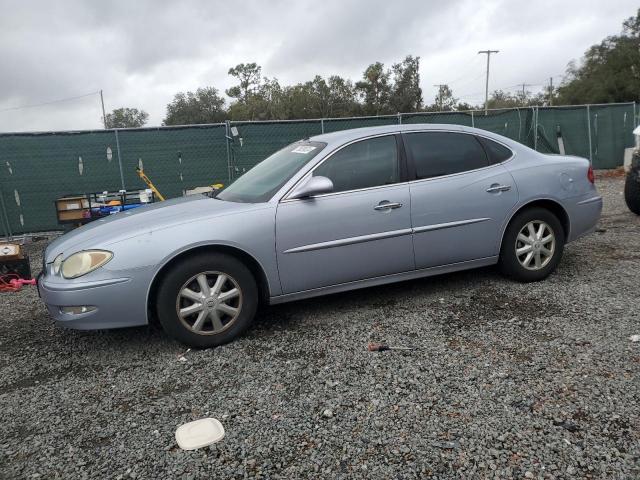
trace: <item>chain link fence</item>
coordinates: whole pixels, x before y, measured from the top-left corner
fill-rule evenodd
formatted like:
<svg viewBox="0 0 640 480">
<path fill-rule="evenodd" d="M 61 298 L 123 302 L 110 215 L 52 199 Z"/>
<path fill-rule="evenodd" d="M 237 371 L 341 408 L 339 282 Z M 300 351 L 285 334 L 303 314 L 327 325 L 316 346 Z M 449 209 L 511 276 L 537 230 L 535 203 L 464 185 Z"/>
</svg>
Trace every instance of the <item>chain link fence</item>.
<svg viewBox="0 0 640 480">
<path fill-rule="evenodd" d="M 229 183 L 275 151 L 299 139 L 346 129 L 384 125 L 430 123 L 456 124 L 479 128 L 503 135 L 544 153 L 560 153 L 560 144 L 564 145 L 565 154 L 589 158 L 595 168 L 615 168 L 623 163 L 624 149 L 634 145 L 632 131 L 638 123 L 638 114 L 635 103 L 619 104 L 522 108 L 482 111 L 452 112 L 425 112 L 382 116 L 283 121 L 239 122 L 189 126 L 66 132 L 20 133 L 0 133 L 0 234 L 6 236 L 59 229 L 54 203 L 57 198 L 73 194 L 147 188 L 135 171 L 140 166 L 166 198 L 181 196 L 186 189 L 217 183 Z"/>
</svg>

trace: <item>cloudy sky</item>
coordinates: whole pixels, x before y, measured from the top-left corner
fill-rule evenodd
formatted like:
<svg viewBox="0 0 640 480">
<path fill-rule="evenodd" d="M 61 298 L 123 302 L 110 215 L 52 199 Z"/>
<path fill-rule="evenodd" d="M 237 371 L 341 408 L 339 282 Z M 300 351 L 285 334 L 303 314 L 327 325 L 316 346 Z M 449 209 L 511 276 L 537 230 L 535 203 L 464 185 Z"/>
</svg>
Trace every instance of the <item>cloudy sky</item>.
<svg viewBox="0 0 640 480">
<path fill-rule="evenodd" d="M 485 56 L 476 54 L 478 50 L 493 49 L 501 50 L 491 61 L 490 89 L 515 88 L 518 83 L 534 84 L 528 90 L 538 91 L 551 75 L 558 84 L 570 60 L 579 59 L 589 46 L 620 30 L 623 20 L 635 13 L 639 2 L 631 0 L 397 0 L 294 0 L 192 1 L 146 0 L 100 1 L 0 0 L 0 128 L 0 132 L 101 128 L 100 97 L 93 92 L 103 89 L 107 111 L 124 106 L 141 108 L 150 113 L 149 125 L 161 125 L 166 106 L 176 92 L 192 90 L 202 86 L 214 86 L 222 92 L 234 82 L 227 74 L 229 67 L 242 62 L 256 62 L 263 66 L 263 75 L 277 78 L 284 84 L 308 80 L 317 74 L 327 76 L 337 74 L 357 80 L 367 65 L 379 60 L 389 66 L 409 54 L 421 56 L 421 79 L 425 100 L 431 104 L 435 95 L 434 84 L 448 83 L 460 100 L 480 104 L 484 95 Z"/>
</svg>

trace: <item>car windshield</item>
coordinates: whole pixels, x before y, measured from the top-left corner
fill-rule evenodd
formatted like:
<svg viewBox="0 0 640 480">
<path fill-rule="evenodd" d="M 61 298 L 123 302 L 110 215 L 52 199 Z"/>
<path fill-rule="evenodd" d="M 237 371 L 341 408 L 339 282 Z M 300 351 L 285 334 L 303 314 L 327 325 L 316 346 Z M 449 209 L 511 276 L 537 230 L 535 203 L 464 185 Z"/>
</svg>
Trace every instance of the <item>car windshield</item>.
<svg viewBox="0 0 640 480">
<path fill-rule="evenodd" d="M 301 168 L 314 157 L 327 145 L 323 142 L 299 141 L 288 146 L 276 152 L 252 168 L 219 193 L 216 198 L 221 200 L 246 203 L 258 203 L 267 201 Z"/>
</svg>

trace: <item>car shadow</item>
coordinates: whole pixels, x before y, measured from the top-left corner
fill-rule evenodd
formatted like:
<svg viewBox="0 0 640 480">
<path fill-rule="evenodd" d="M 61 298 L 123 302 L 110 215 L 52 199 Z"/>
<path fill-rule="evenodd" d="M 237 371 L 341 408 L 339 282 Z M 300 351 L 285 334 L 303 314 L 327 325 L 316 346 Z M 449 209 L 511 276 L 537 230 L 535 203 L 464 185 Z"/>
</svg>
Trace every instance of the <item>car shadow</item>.
<svg viewBox="0 0 640 480">
<path fill-rule="evenodd" d="M 300 323 L 300 316 L 313 315 L 329 311 L 339 312 L 349 308 L 355 308 L 359 307 L 377 309 L 395 305 L 399 300 L 408 296 L 430 294 L 439 298 L 447 298 L 460 289 L 471 285 L 488 284 L 505 279 L 497 271 L 495 266 L 474 269 L 409 280 L 378 286 L 370 287 L 300 300 L 288 303 L 262 307 L 255 321 L 254 329 L 269 331 L 272 327 L 283 328 L 287 327 L 296 328 L 290 324 Z"/>
<path fill-rule="evenodd" d="M 253 325 L 243 336 L 248 341 L 268 338 L 283 330 L 301 330 L 309 328 L 304 319 L 328 313 L 338 315 L 342 312 L 359 308 L 367 309 L 372 311 L 392 307 L 398 303 L 415 296 L 424 297 L 424 302 L 448 300 L 485 287 L 513 282 L 501 275 L 495 265 L 480 268 L 444 274 L 332 294 L 276 305 L 260 307 Z M 130 351 L 143 350 L 169 351 L 174 353 L 186 350 L 185 346 L 167 336 L 157 321 L 153 318 L 148 326 L 109 330 L 91 331 L 64 330 L 62 338 L 72 345 L 80 342 L 85 344 L 94 351 L 112 351 L 114 346 Z M 553 274 L 550 280 L 564 284 L 563 274 L 573 277 L 574 252 L 570 250 L 565 252 L 564 262 L 560 264 L 558 272 Z"/>
</svg>

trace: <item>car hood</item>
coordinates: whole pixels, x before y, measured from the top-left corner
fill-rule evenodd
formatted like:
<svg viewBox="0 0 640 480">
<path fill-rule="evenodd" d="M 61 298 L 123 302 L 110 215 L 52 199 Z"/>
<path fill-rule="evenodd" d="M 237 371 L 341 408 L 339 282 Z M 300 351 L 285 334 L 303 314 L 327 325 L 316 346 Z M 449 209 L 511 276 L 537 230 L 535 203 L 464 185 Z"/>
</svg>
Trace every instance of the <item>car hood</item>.
<svg viewBox="0 0 640 480">
<path fill-rule="evenodd" d="M 264 208 L 266 204 L 256 204 L 229 202 L 215 199 L 202 195 L 192 195 L 140 207 L 106 217 L 92 222 L 63 235 L 51 243 L 47 248 L 45 254 L 45 261 L 50 264 L 60 252 L 67 255 L 81 250 L 103 246 L 128 238 L 169 227 L 191 222 L 207 220 L 216 217 Z"/>
</svg>

